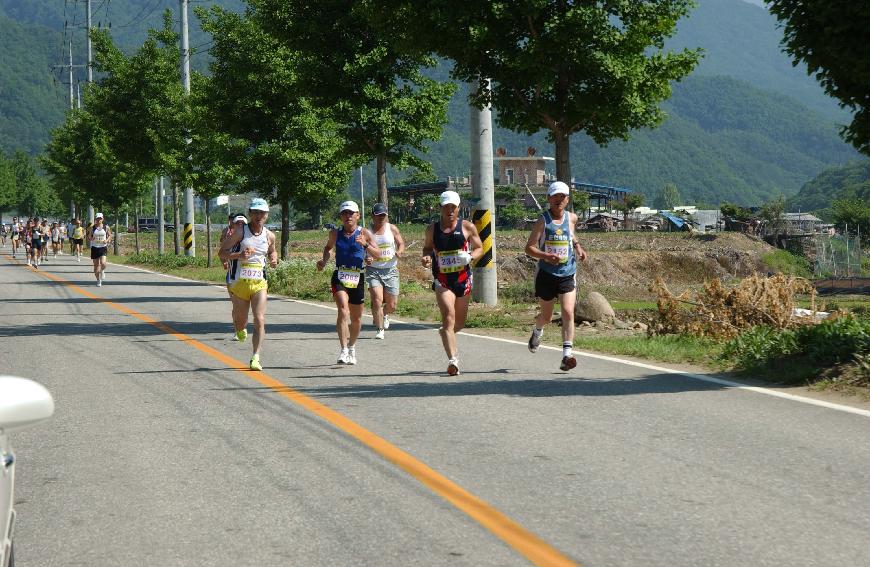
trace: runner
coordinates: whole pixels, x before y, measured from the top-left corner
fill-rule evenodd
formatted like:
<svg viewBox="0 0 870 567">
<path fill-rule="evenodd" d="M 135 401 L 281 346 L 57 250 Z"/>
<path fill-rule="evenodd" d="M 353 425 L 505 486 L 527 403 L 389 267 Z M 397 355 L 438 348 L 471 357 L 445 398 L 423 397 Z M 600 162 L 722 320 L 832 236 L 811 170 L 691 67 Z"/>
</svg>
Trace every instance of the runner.
<svg viewBox="0 0 870 567">
<path fill-rule="evenodd" d="M 12 224 L 10 229 L 12 242 L 12 257 L 15 258 L 16 254 L 21 242 L 21 225 L 17 217 L 13 217 Z"/>
<path fill-rule="evenodd" d="M 48 261 L 49 252 L 51 240 L 51 229 L 46 219 L 44 217 L 39 226 L 41 237 L 41 246 L 39 250 L 39 262 L 42 263 Z"/>
<path fill-rule="evenodd" d="M 57 222 L 53 222 L 51 226 L 51 241 L 52 255 L 56 258 L 61 249 L 62 242 L 61 241 L 61 231 L 59 227 Z"/>
<path fill-rule="evenodd" d="M 74 233 L 76 226 L 76 219 L 72 217 L 66 227 L 66 233 L 69 240 L 69 250 L 70 255 L 75 255 L 76 251 L 76 246 L 74 240 Z M 82 238 L 83 240 L 83 233 Z"/>
<path fill-rule="evenodd" d="M 253 198 L 249 205 L 249 224 L 243 226 L 243 230 L 235 230 L 222 243 L 219 254 L 221 260 L 229 260 L 228 286 L 233 308 L 233 322 L 238 340 L 244 343 L 248 334 L 246 329 L 249 309 L 253 316 L 253 353 L 249 365 L 251 370 L 263 370 L 259 357 L 261 345 L 265 338 L 265 321 L 268 284 L 265 270 L 267 258 L 270 267 L 276 267 L 278 262 L 275 244 L 275 235 L 264 226 L 268 218 L 269 205 L 263 198 Z"/>
<path fill-rule="evenodd" d="M 317 263 L 317 270 L 322 272 L 334 247 L 336 252 L 335 262 L 336 266 L 331 279 L 333 297 L 338 309 L 337 314 L 336 327 L 341 349 L 337 360 L 338 364 L 356 364 L 355 344 L 361 330 L 361 319 L 364 307 L 365 283 L 361 281 L 364 269 L 365 255 L 380 256 L 380 250 L 374 243 L 374 237 L 368 229 L 358 226 L 359 214 L 358 205 L 352 201 L 345 201 L 340 206 L 341 227 L 330 231 L 323 253 L 323 257 Z"/>
<path fill-rule="evenodd" d="M 397 267 L 398 258 L 403 255 L 405 248 L 404 241 L 398 228 L 387 221 L 388 214 L 387 207 L 381 203 L 376 203 L 372 211 L 374 221 L 372 230 L 374 241 L 380 252 L 379 256 L 367 256 L 366 278 L 371 296 L 371 308 L 376 330 L 375 339 L 385 339 L 385 330 L 389 328 L 389 316 L 395 312 L 400 289 L 399 273 Z"/>
<path fill-rule="evenodd" d="M 576 239 L 574 232 L 578 216 L 566 210 L 569 198 L 569 186 L 563 182 L 557 181 L 550 184 L 547 196 L 549 207 L 535 223 L 525 249 L 526 254 L 538 260 L 535 281 L 535 294 L 539 300 L 540 312 L 536 318 L 528 346 L 530 352 L 535 353 L 539 348 L 544 327 L 551 320 L 556 296 L 560 301 L 563 347 L 560 369 L 566 372 L 576 367 L 577 362 L 572 352 L 575 325 L 574 320 L 574 309 L 576 297 L 576 279 L 577 261 L 584 262 L 588 255 Z"/>
<path fill-rule="evenodd" d="M 40 259 L 43 239 L 39 224 L 35 221 L 32 221 L 29 233 L 27 235 L 27 240 L 29 244 L 28 265 L 38 269 L 40 264 Z"/>
<path fill-rule="evenodd" d="M 232 234 L 235 228 L 236 220 L 239 217 L 244 220 L 244 224 L 247 224 L 247 218 L 240 214 L 238 215 L 234 213 L 228 215 L 227 225 L 223 229 L 220 236 L 219 240 L 219 244 L 222 244 L 226 238 Z M 224 269 L 227 270 L 229 269 L 229 261 L 222 261 Z"/>
<path fill-rule="evenodd" d="M 71 254 L 75 255 L 77 261 L 81 263 L 81 258 L 84 238 L 85 234 L 85 230 L 81 223 L 81 219 L 74 219 L 73 225 L 73 229 L 71 233 L 71 247 L 72 245 Z"/>
<path fill-rule="evenodd" d="M 229 216 L 233 218 L 228 218 L 228 226 L 223 229 L 219 242 L 222 245 L 224 241 L 236 231 L 241 231 L 247 223 L 247 218 L 241 214 Z M 224 268 L 227 272 L 226 277 L 227 290 L 231 300 L 233 295 L 230 289 L 231 282 L 230 279 L 230 262 L 227 260 L 222 260 Z M 233 324 L 233 329 L 232 340 L 236 341 L 240 340 L 239 336 L 235 329 L 235 324 Z M 241 247 L 241 242 L 230 250 L 230 253 L 235 253 L 240 251 Z"/>
<path fill-rule="evenodd" d="M 7 235 L 8 231 L 6 223 L 2 223 L 1 225 L 0 223 L 0 243 L 2 243 L 2 247 L 6 248 L 5 247 L 7 238 Z"/>
<path fill-rule="evenodd" d="M 105 270 L 107 250 L 112 237 L 110 229 L 105 223 L 104 218 L 102 213 L 96 213 L 94 224 L 88 235 L 88 239 L 90 243 L 91 257 L 93 264 L 93 269 L 96 280 L 97 287 L 101 287 Z"/>
<path fill-rule="evenodd" d="M 434 279 L 433 285 L 442 319 L 442 325 L 439 331 L 444 349 L 448 359 L 447 375 L 454 376 L 460 374 L 456 335 L 465 325 L 472 284 L 471 262 L 476 261 L 483 253 L 482 244 L 476 228 L 473 223 L 459 218 L 460 197 L 455 191 L 444 191 L 440 197 L 441 212 L 439 220 L 429 225 L 426 230 L 421 260 L 422 265 L 427 268 L 431 266 Z"/>
</svg>

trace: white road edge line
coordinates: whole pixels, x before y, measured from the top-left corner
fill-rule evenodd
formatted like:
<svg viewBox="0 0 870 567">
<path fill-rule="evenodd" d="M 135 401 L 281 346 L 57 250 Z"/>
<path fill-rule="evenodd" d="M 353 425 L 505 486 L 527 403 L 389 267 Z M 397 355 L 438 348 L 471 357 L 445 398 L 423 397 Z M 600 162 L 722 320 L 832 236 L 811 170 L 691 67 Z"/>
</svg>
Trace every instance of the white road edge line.
<svg viewBox="0 0 870 567">
<path fill-rule="evenodd" d="M 576 351 L 576 355 L 591 358 L 681 376 L 719 385 L 816 406 L 870 418 L 870 410 L 863 409 L 787 393 L 741 383 L 675 369 L 622 359 L 600 354 Z M 460 331 L 459 335 L 523 346 L 527 347 L 526 342 Z M 280 296 L 269 296 L 273 299 L 288 301 L 328 310 L 337 311 L 336 307 Z M 170 278 L 202 284 L 203 282 L 156 272 L 142 268 L 120 264 L 112 264 L 119 266 Z M 392 318 L 390 322 L 413 326 L 423 329 L 434 330 L 429 327 Z M 539 348 L 556 351 L 561 351 L 561 347 L 542 345 Z M 210 284 L 214 287 L 225 291 L 225 287 Z M 364 315 L 371 318 L 369 314 Z"/>
</svg>

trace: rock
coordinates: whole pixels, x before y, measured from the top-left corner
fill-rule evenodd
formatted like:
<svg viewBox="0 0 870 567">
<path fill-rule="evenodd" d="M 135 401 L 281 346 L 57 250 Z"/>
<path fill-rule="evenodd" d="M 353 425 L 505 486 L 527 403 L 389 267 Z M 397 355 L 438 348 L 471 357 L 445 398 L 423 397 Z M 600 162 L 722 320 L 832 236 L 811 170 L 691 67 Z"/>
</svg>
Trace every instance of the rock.
<svg viewBox="0 0 870 567">
<path fill-rule="evenodd" d="M 633 329 L 641 331 L 645 331 L 644 332 L 648 330 L 648 325 L 644 323 L 640 322 L 635 322 L 632 326 Z"/>
<path fill-rule="evenodd" d="M 621 330 L 629 330 L 632 328 L 631 324 L 625 322 L 618 319 L 614 319 L 613 323 L 616 329 Z"/>
<path fill-rule="evenodd" d="M 606 322 L 612 322 L 616 320 L 616 315 L 612 307 L 604 296 L 597 292 L 591 292 L 583 297 L 578 297 L 575 306 L 575 321 L 580 322 L 584 321 L 597 322 L 601 321 Z"/>
</svg>

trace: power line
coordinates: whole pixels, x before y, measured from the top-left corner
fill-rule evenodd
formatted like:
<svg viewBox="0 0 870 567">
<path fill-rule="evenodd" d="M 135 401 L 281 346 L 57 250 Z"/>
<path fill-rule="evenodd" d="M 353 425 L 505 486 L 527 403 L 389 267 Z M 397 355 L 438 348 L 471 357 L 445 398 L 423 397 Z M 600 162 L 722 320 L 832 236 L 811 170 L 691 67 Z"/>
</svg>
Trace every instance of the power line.
<svg viewBox="0 0 870 567">
<path fill-rule="evenodd" d="M 128 22 L 118 28 L 124 28 L 131 27 L 137 25 L 152 15 L 161 4 L 161 0 L 156 0 L 153 4 L 147 5 L 135 16 Z M 146 10 L 149 13 L 145 14 Z"/>
</svg>

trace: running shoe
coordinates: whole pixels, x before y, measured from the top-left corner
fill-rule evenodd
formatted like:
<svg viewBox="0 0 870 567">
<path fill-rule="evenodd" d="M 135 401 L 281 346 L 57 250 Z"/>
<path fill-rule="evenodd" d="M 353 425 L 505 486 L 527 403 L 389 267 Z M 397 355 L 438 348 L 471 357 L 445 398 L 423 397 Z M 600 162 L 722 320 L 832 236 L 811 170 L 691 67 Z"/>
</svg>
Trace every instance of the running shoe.
<svg viewBox="0 0 870 567">
<path fill-rule="evenodd" d="M 357 363 L 355 352 L 355 347 L 348 347 L 347 351 L 347 355 L 346 364 L 352 365 L 356 365 Z"/>
<path fill-rule="evenodd" d="M 543 331 L 539 332 L 534 327 L 532 333 L 528 342 L 528 348 L 531 353 L 536 353 L 540 345 Z"/>
<path fill-rule="evenodd" d="M 447 372 L 449 376 L 455 376 L 460 374 L 459 363 L 458 358 L 450 358 L 448 362 Z"/>
<path fill-rule="evenodd" d="M 385 337 L 385 328 L 380 328 L 382 329 L 378 329 L 374 337 L 376 339 L 383 340 Z"/>
<path fill-rule="evenodd" d="M 576 358 L 572 355 L 568 356 L 564 356 L 561 361 L 560 368 L 563 371 L 567 371 L 572 369 L 576 367 L 577 363 Z"/>
<path fill-rule="evenodd" d="M 250 360 L 249 367 L 251 370 L 262 371 L 262 367 L 259 358 L 259 354 L 254 354 Z"/>
<path fill-rule="evenodd" d="M 386 329 L 389 329 L 390 325 L 389 315 L 386 315 L 385 313 L 383 323 L 384 327 L 382 328 Z"/>
<path fill-rule="evenodd" d="M 80 264 L 81 260 L 81 256 L 77 256 L 77 260 Z"/>
<path fill-rule="evenodd" d="M 246 329 L 242 329 L 242 330 L 236 332 L 236 339 L 241 343 L 245 342 L 247 338 L 248 334 L 248 333 Z"/>
<path fill-rule="evenodd" d="M 340 351 L 337 361 L 337 364 L 348 364 L 348 355 L 349 357 L 348 349 L 344 348 L 343 347 Z"/>
<path fill-rule="evenodd" d="M 101 287 L 102 283 L 102 281 L 101 280 L 97 280 L 96 285 L 97 287 Z"/>
</svg>

